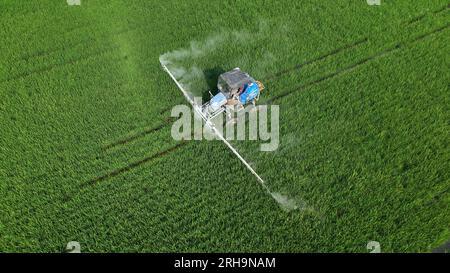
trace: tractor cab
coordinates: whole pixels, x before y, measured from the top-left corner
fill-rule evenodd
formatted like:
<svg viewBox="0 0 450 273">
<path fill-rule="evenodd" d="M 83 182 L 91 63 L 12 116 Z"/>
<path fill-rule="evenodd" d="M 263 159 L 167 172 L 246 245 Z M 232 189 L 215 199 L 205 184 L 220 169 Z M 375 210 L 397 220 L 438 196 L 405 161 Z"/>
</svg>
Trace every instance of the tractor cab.
<svg viewBox="0 0 450 273">
<path fill-rule="evenodd" d="M 218 89 L 227 99 L 231 99 L 238 95 L 244 89 L 246 85 L 247 85 L 252 83 L 256 81 L 248 74 L 240 70 L 238 67 L 232 70 L 224 73 L 219 76 L 218 83 Z"/>
<path fill-rule="evenodd" d="M 264 85 L 260 82 L 253 79 L 250 75 L 242 71 L 238 68 L 224 73 L 219 76 L 218 83 L 218 88 L 219 92 L 213 97 L 211 93 L 212 97 L 210 101 L 202 105 L 202 112 L 206 119 L 211 119 L 225 111 L 230 117 L 235 105 L 239 109 L 243 109 L 247 103 L 251 103 L 255 104 L 259 98 L 260 92 L 264 89 Z"/>
</svg>

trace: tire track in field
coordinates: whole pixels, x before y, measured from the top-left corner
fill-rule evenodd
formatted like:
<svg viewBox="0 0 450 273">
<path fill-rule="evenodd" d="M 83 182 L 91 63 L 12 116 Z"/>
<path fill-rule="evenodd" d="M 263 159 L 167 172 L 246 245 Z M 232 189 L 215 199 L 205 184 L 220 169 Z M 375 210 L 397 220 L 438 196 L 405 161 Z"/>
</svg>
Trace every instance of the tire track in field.
<svg viewBox="0 0 450 273">
<path fill-rule="evenodd" d="M 91 42 L 98 41 L 102 38 L 119 35 L 139 29 L 143 27 L 143 25 L 139 25 L 138 27 L 133 27 L 121 30 L 116 32 L 110 33 L 105 33 L 99 37 L 86 39 L 67 45 L 56 48 L 37 51 L 20 56 L 18 60 L 23 60 L 28 61 L 34 58 L 38 57 L 42 57 L 56 52 L 63 51 L 69 48 L 85 44 Z M 100 55 L 109 51 L 120 48 L 118 46 L 114 46 L 105 50 L 101 50 L 93 54 L 90 54 L 80 58 L 65 62 L 60 64 L 52 65 L 46 67 L 25 72 L 19 74 L 6 79 L 0 80 L 0 84 L 10 81 L 16 80 L 36 73 L 40 73 L 45 72 L 51 70 L 56 67 L 62 66 L 75 63 L 79 60 L 88 59 L 97 55 Z"/>
<path fill-rule="evenodd" d="M 189 142 L 185 141 L 187 142 L 182 142 L 172 147 L 152 155 L 144 158 L 138 161 L 133 162 L 121 168 L 115 169 L 103 175 L 97 177 L 89 181 L 84 184 L 85 186 L 94 184 L 105 180 L 111 178 L 115 177 L 119 175 L 130 171 L 146 163 L 165 156 L 188 144 Z"/>
<path fill-rule="evenodd" d="M 433 195 L 431 199 L 424 203 L 426 204 L 423 205 L 427 206 L 434 205 L 432 204 L 440 200 L 442 197 L 450 192 L 450 188 L 447 188 Z"/>
<path fill-rule="evenodd" d="M 290 94 L 305 88 L 315 85 L 349 71 L 354 69 L 370 61 L 383 56 L 398 49 L 404 44 L 399 43 L 394 46 L 363 59 L 356 63 L 319 78 L 315 80 L 300 86 L 292 90 L 284 92 L 279 95 L 269 99 L 264 102 L 269 104 L 278 99 L 280 99 Z M 319 62 L 329 57 L 332 57 L 346 50 L 355 48 L 362 45 L 368 41 L 368 37 L 364 37 L 360 39 L 338 48 L 318 57 L 304 62 L 295 66 L 275 73 L 264 78 L 267 80 L 272 80 L 301 68 L 301 67 Z M 104 150 L 108 150 L 117 146 L 127 145 L 127 144 L 146 136 L 157 132 L 163 129 L 170 124 L 171 119 L 165 119 L 167 121 L 155 127 L 137 133 L 129 137 L 118 140 L 103 147 Z M 432 34 L 444 30 L 449 25 L 439 28 L 431 32 L 419 36 L 411 41 L 410 42 L 414 42 L 424 38 Z M 426 14 L 418 16 L 407 22 L 409 25 L 412 21 L 415 23 L 425 18 Z M 161 115 L 172 108 L 168 107 L 160 111 Z"/>
<path fill-rule="evenodd" d="M 407 26 L 413 25 L 421 20 L 426 17 L 428 13 L 424 13 L 420 15 L 415 17 L 410 20 L 406 22 Z M 450 8 L 450 4 L 446 4 L 448 5 L 444 6 L 441 8 L 434 11 L 431 11 L 432 14 L 436 15 L 443 12 Z"/>
<path fill-rule="evenodd" d="M 317 62 L 325 59 L 334 55 L 336 55 L 348 49 L 352 49 L 362 45 L 367 42 L 369 37 L 366 36 L 362 38 L 339 48 L 333 50 L 328 53 L 311 60 L 298 64 L 292 67 L 273 74 L 264 78 L 267 80 L 272 80 L 277 78 L 283 75 L 294 71 L 303 67 L 304 66 L 313 64 Z M 430 13 L 425 13 L 417 16 L 411 19 L 400 24 L 400 26 L 403 25 L 409 26 L 419 22 L 426 17 Z M 447 5 L 437 10 L 433 11 L 432 10 L 432 14 L 437 14 L 446 10 L 450 8 L 450 4 Z"/>
<path fill-rule="evenodd" d="M 421 20 L 428 14 L 425 13 L 423 14 L 422 14 L 413 18 L 405 23 L 407 24 L 405 25 L 409 26 L 419 22 Z"/>
<path fill-rule="evenodd" d="M 160 116 L 161 115 L 165 115 L 167 111 L 168 112 L 172 110 L 171 109 L 175 106 L 171 105 L 169 106 L 164 108 L 159 111 Z M 185 104 L 186 100 L 184 99 L 182 100 L 178 100 L 174 102 L 178 105 L 183 104 Z"/>
<path fill-rule="evenodd" d="M 323 60 L 327 58 L 338 54 L 348 49 L 353 49 L 363 45 L 368 41 L 369 37 L 366 36 L 359 39 L 341 47 L 333 49 L 332 51 L 316 58 L 296 65 L 292 67 L 262 78 L 269 81 L 275 79 L 276 79 L 284 75 L 295 71 L 305 66 L 310 65 Z M 404 24 L 408 26 L 418 22 L 425 18 L 429 14 L 425 13 L 417 16 L 410 20 L 399 24 L 400 26 Z M 450 4 L 434 12 L 433 13 L 435 14 L 444 10 L 448 8 Z M 384 28 L 387 29 L 387 27 Z"/>
<path fill-rule="evenodd" d="M 332 56 L 337 54 L 343 51 L 363 44 L 367 42 L 368 38 L 366 37 L 351 43 L 335 49 L 326 54 L 322 55 L 318 57 L 304 62 L 293 67 L 276 73 L 263 78 L 267 79 L 265 80 L 275 79 L 285 74 L 292 72 L 297 69 L 301 67 L 315 63 Z M 121 145 L 125 145 L 130 142 L 134 141 L 151 133 L 155 133 L 169 125 L 170 125 L 170 121 L 167 122 L 156 127 L 151 129 L 145 130 L 141 132 L 127 138 L 114 142 L 103 147 L 103 149 L 107 150 L 116 146 Z M 161 116 L 174 107 L 172 106 L 165 108 L 159 112 Z M 182 102 L 178 103 L 181 104 Z"/>
<path fill-rule="evenodd" d="M 406 42 L 398 43 L 393 46 L 363 59 L 353 64 L 326 75 L 315 80 L 302 85 L 298 86 L 293 89 L 286 91 L 282 92 L 278 95 L 268 99 L 264 103 L 270 104 L 274 101 L 285 97 L 298 91 L 302 90 L 306 88 L 320 83 L 324 81 L 341 75 L 352 70 L 361 66 L 375 59 L 379 58 L 402 48 L 406 45 L 415 43 L 425 38 L 437 33 L 441 32 L 450 27 L 450 23 L 446 25 L 420 35 Z"/>
<path fill-rule="evenodd" d="M 436 10 L 427 12 L 424 13 L 414 17 L 411 19 L 405 22 L 405 23 L 407 26 L 412 25 L 418 22 L 426 17 L 429 13 L 430 12 L 435 15 L 440 13 L 450 8 L 450 4 L 448 4 Z"/>
<path fill-rule="evenodd" d="M 17 58 L 20 60 L 29 60 L 36 57 L 40 57 L 48 55 L 56 52 L 68 50 L 66 49 L 69 48 L 89 43 L 94 42 L 98 42 L 105 38 L 112 36 L 116 36 L 121 35 L 125 33 L 134 31 L 140 29 L 144 27 L 143 23 L 142 25 L 139 25 L 126 28 L 114 32 L 104 33 L 101 34 L 97 37 L 89 38 L 78 41 L 70 44 L 52 48 L 43 49 L 28 53 Z M 69 31 L 70 32 L 79 28 L 75 28 Z M 84 27 L 79 27 L 80 29 Z"/>
<path fill-rule="evenodd" d="M 111 149 L 117 146 L 125 145 L 129 143 L 137 140 L 150 134 L 155 133 L 165 128 L 165 127 L 170 125 L 172 121 L 176 120 L 175 119 L 174 117 L 164 117 L 164 122 L 154 127 L 142 130 L 143 131 L 138 132 L 127 137 L 123 137 L 118 140 L 112 142 L 103 146 L 102 149 L 106 151 Z M 169 106 L 159 111 L 159 115 L 163 115 L 167 112 L 171 110 L 174 106 Z M 184 101 L 179 101 L 178 104 L 180 104 L 184 103 Z M 131 133 L 129 132 L 128 136 Z"/>
<path fill-rule="evenodd" d="M 146 26 L 143 24 L 137 24 L 137 25 L 125 28 L 116 32 L 104 33 L 94 38 L 85 39 L 71 44 L 53 48 L 40 50 L 22 55 L 18 59 L 24 60 L 28 60 L 36 57 L 40 57 L 54 53 L 59 51 L 63 51 L 69 48 L 81 45 L 87 43 L 95 41 L 99 41 L 103 38 L 111 36 L 121 35 L 121 34 L 141 29 Z M 294 71 L 306 65 L 312 64 L 319 61 L 353 47 L 358 46 L 366 42 L 367 42 L 368 37 L 363 38 L 345 46 L 336 49 L 328 53 L 317 58 L 303 63 L 279 72 L 273 75 L 268 76 L 266 80 L 271 80 L 276 78 L 287 73 Z M 434 12 L 436 14 L 445 10 L 450 7 L 450 4 Z M 89 26 L 90 25 L 83 25 L 75 27 L 67 32 L 70 32 L 77 29 L 82 28 Z M 426 14 L 417 17 L 416 22 L 424 18 Z"/>
<path fill-rule="evenodd" d="M 349 43 L 341 47 L 336 48 L 325 54 L 313 59 L 304 62 L 296 65 L 292 67 L 275 73 L 261 78 L 269 81 L 276 79 L 286 74 L 290 73 L 303 67 L 309 65 L 319 62 L 327 58 L 332 57 L 346 50 L 356 48 L 368 42 L 369 37 L 365 37 Z M 146 130 L 142 132 L 128 138 L 129 139 L 120 140 L 114 143 L 105 146 L 104 149 L 108 149 L 118 145 L 124 145 L 145 136 L 149 134 L 154 133 L 164 128 L 171 124 L 167 123 L 168 124 L 163 124 L 152 129 Z M 318 83 L 334 76 L 334 73 L 331 74 L 308 83 L 298 88 L 304 88 Z M 165 112 L 170 110 L 174 106 L 170 106 L 160 111 L 160 115 L 164 114 Z M 426 13 L 415 18 L 415 22 L 422 20 L 426 15 Z M 265 102 L 271 103 L 270 99 Z M 276 96 L 273 100 L 279 99 Z"/>
<path fill-rule="evenodd" d="M 45 49 L 41 49 L 33 52 L 29 52 L 15 58 L 13 58 L 13 62 L 15 60 L 26 60 L 30 58 L 45 55 L 46 51 L 50 51 L 48 52 L 50 53 L 58 51 L 54 48 L 52 48 L 47 50 Z M 69 27 L 66 29 L 57 33 L 53 32 L 53 34 L 58 35 L 65 35 L 69 34 L 74 31 L 92 26 L 93 25 L 89 24 L 85 23 L 81 24 Z M 38 29 L 28 33 L 15 34 L 18 36 L 21 35 L 25 35 L 21 38 L 26 40 L 31 38 L 35 39 L 37 37 L 29 37 L 34 35 L 41 36 L 42 36 L 42 29 Z"/>
<path fill-rule="evenodd" d="M 36 51 L 23 54 L 15 59 L 16 61 L 20 60 L 25 61 L 29 61 L 29 60 L 34 58 L 41 57 L 60 51 L 64 51 L 70 48 L 75 47 L 82 44 L 88 43 L 93 41 L 94 39 L 91 38 L 87 39 L 81 40 L 69 45 L 63 45 L 45 49 L 40 49 Z M 87 28 L 91 26 L 92 25 L 87 24 L 83 24 L 85 25 L 76 26 L 62 33 L 61 34 L 61 35 L 65 35 L 77 30 Z"/>
<path fill-rule="evenodd" d="M 275 73 L 264 78 L 262 79 L 268 81 L 281 77 L 281 76 L 299 69 L 307 65 L 310 65 L 323 60 L 329 57 L 331 57 L 340 53 L 348 49 L 354 48 L 359 46 L 367 42 L 369 38 L 365 37 L 364 38 L 343 46 L 335 49 L 325 54 L 313 59 L 304 62 L 296 65 L 292 67 Z"/>
<path fill-rule="evenodd" d="M 326 80 L 330 79 L 359 67 L 364 64 L 370 61 L 400 49 L 404 46 L 410 44 L 415 43 L 429 36 L 442 31 L 448 28 L 450 24 L 448 24 L 431 31 L 420 35 L 409 41 L 397 44 L 392 47 L 379 52 L 345 68 L 336 71 L 304 85 L 302 85 L 294 89 L 283 93 L 266 101 L 268 104 L 276 100 L 282 98 L 307 87 L 315 85 Z M 137 161 L 131 163 L 121 168 L 115 169 L 103 175 L 97 177 L 87 182 L 86 185 L 91 185 L 117 176 L 130 171 L 146 163 L 163 157 L 183 147 L 189 143 L 188 141 L 184 141 L 172 147 Z M 131 139 L 131 141 L 140 138 L 140 133 L 138 136 Z M 161 124 L 160 129 L 164 128 L 168 124 Z M 129 143 L 126 141 L 120 141 L 120 143 Z M 160 130 L 158 126 L 156 129 Z"/>
<path fill-rule="evenodd" d="M 34 74 L 41 74 L 52 70 L 56 68 L 73 65 L 83 60 L 86 60 L 91 58 L 97 56 L 104 54 L 119 48 L 119 46 L 112 46 L 112 47 L 102 50 L 97 51 L 93 53 L 80 57 L 57 64 L 50 65 L 45 67 L 25 72 L 16 75 L 5 79 L 1 81 L 0 80 L 0 84 L 2 84 L 6 82 L 13 81 L 30 76 Z"/>
<path fill-rule="evenodd" d="M 434 14 L 437 14 L 442 12 L 448 9 L 450 9 L 450 3 L 437 10 L 433 11 Z"/>
<path fill-rule="evenodd" d="M 146 129 L 142 131 L 125 138 L 120 139 L 116 141 L 106 145 L 101 148 L 106 151 L 118 146 L 125 145 L 132 142 L 145 136 L 159 131 L 169 125 L 173 121 L 173 117 L 169 117 L 164 120 L 164 122 L 152 128 Z"/>
<path fill-rule="evenodd" d="M 126 28 L 115 32 L 105 33 L 95 38 L 91 38 L 76 42 L 72 44 L 53 48 L 40 50 L 22 55 L 18 59 L 27 60 L 37 57 L 48 55 L 55 52 L 62 51 L 66 50 L 68 48 L 91 42 L 100 40 L 101 38 L 118 35 L 140 29 L 146 26 L 144 25 L 145 24 L 137 24 L 137 25 Z M 312 60 L 297 65 L 293 67 L 277 73 L 280 76 L 300 68 L 305 65 L 311 64 L 331 56 L 339 53 L 339 52 L 359 45 L 359 43 L 363 43 L 367 41 L 367 36 L 353 43 L 334 50 L 329 53 Z M 409 24 L 417 22 L 424 18 L 428 14 L 423 14 L 414 18 L 407 22 Z M 433 12 L 435 15 L 450 8 L 450 4 L 449 4 Z M 64 33 L 69 33 L 69 32 L 89 26 L 90 25 L 81 25 L 68 30 Z M 276 78 L 276 75 L 272 75 L 266 78 L 270 81 L 272 78 Z"/>
</svg>

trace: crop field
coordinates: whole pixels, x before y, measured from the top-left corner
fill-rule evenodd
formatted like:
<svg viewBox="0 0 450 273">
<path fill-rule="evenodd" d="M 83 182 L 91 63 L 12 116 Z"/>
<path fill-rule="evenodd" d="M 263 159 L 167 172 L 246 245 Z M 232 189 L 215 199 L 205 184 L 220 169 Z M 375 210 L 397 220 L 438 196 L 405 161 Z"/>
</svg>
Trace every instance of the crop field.
<svg viewBox="0 0 450 273">
<path fill-rule="evenodd" d="M 382 252 L 420 252 L 447 251 L 450 239 L 450 6 L 448 0 L 381 0 L 380 5 L 370 5 L 364 0 L 321 1 L 229 0 L 157 1 L 81 0 L 80 5 L 68 5 L 67 0 L 1 0 L 0 6 L 0 252 L 64 252 L 69 241 L 79 241 L 82 252 L 368 252 L 367 242 L 379 241 Z M 238 66 L 266 86 L 258 104 L 279 105 L 279 146 L 274 152 L 259 152 L 260 141 L 231 141 L 251 164 L 277 198 L 272 198 L 255 177 L 221 141 L 175 141 L 171 134 L 173 106 L 188 103 L 170 77 L 161 67 L 160 60 L 167 62 L 169 68 L 193 94 L 208 98 L 207 90 L 214 91 L 219 74 Z"/>
</svg>

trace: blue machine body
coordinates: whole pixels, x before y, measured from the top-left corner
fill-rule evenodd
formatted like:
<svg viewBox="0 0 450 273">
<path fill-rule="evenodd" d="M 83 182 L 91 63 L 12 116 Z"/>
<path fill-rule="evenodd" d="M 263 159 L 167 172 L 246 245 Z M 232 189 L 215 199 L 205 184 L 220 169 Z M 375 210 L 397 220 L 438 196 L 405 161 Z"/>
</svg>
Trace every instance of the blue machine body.
<svg viewBox="0 0 450 273">
<path fill-rule="evenodd" d="M 250 103 L 255 103 L 264 87 L 262 83 L 255 80 L 251 76 L 237 68 L 233 69 L 233 70 L 223 73 L 219 77 L 217 87 L 219 92 L 211 98 L 211 100 L 203 105 L 201 110 L 205 118 L 213 118 L 225 111 L 228 115 L 232 110 L 240 111 L 243 105 Z"/>
<path fill-rule="evenodd" d="M 244 91 L 240 94 L 239 99 L 240 102 L 244 105 L 256 98 L 259 94 L 260 90 L 259 91 L 259 86 L 255 82 L 251 82 L 251 83 L 245 85 L 244 87 Z"/>
<path fill-rule="evenodd" d="M 210 101 L 210 106 L 212 111 L 216 111 L 217 110 L 221 107 L 226 104 L 227 100 L 226 96 L 221 92 L 220 92 L 214 96 Z"/>
</svg>

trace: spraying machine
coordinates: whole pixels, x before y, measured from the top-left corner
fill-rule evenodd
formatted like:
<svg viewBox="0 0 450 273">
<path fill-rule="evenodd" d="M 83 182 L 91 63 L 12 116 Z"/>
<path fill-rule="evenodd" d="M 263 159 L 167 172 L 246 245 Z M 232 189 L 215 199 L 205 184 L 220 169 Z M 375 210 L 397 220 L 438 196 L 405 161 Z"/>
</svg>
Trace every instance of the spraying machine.
<svg viewBox="0 0 450 273">
<path fill-rule="evenodd" d="M 224 73 L 219 76 L 217 87 L 219 92 L 214 96 L 210 93 L 212 97 L 210 101 L 202 105 L 201 110 L 203 114 L 207 119 L 211 119 L 225 111 L 229 117 L 233 111 L 243 109 L 245 105 L 251 103 L 255 105 L 264 87 L 262 83 L 253 79 L 250 75 L 240 70 L 240 68 L 236 68 Z"/>
<path fill-rule="evenodd" d="M 256 81 L 246 73 L 237 68 L 220 75 L 218 81 L 218 87 L 219 91 L 216 95 L 212 97 L 210 101 L 200 106 L 195 103 L 195 102 L 189 94 L 183 87 L 163 62 L 161 62 L 162 67 L 170 76 L 197 113 L 201 116 L 205 123 L 219 139 L 223 141 L 229 148 L 253 174 L 263 186 L 267 189 L 262 178 L 260 177 L 252 167 L 224 137 L 220 131 L 216 129 L 213 123 L 210 119 L 219 114 L 225 111 L 229 113 L 234 110 L 236 106 L 242 110 L 246 104 L 251 103 L 255 104 L 259 97 L 261 92 L 264 88 L 263 84 L 258 81 Z"/>
</svg>

